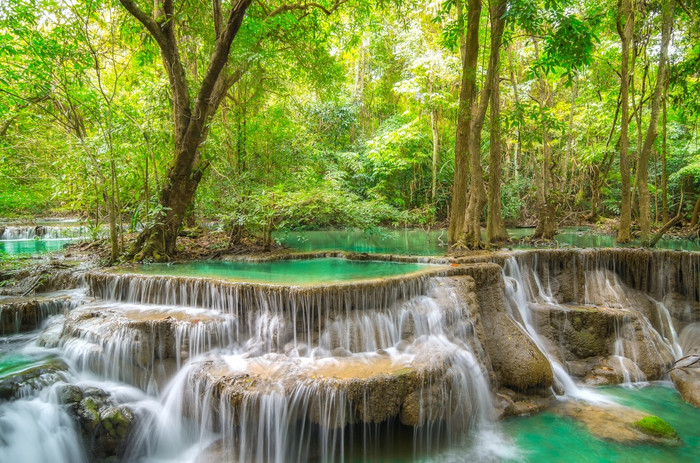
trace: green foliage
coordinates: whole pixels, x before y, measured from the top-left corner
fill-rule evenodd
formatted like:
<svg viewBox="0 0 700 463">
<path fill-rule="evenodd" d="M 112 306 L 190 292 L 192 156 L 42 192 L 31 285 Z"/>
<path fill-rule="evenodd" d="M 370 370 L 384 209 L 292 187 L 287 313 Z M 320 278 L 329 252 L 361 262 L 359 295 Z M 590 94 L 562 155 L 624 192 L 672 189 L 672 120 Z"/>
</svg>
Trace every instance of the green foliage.
<svg viewBox="0 0 700 463">
<path fill-rule="evenodd" d="M 363 200 L 354 194 L 343 190 L 331 182 L 315 185 L 292 186 L 278 185 L 275 189 L 257 191 L 243 201 L 230 213 L 223 216 L 226 222 L 243 228 L 255 233 L 265 233 L 274 229 L 289 230 L 310 230 L 322 228 L 350 228 L 371 229 L 383 224 L 397 225 L 405 220 L 407 216 L 383 202 L 377 200 L 371 201 Z"/>
</svg>

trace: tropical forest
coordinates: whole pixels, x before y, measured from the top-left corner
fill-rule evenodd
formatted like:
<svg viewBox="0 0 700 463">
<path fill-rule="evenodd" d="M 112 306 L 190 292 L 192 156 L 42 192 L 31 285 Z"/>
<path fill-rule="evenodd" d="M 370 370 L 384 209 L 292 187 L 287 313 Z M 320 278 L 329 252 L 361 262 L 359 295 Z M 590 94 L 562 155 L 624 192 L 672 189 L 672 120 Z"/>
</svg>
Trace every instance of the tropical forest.
<svg viewBox="0 0 700 463">
<path fill-rule="evenodd" d="M 690 462 L 700 458 L 700 0 L 0 0 L 0 462 L 36 463 L 399 462 Z"/>
</svg>

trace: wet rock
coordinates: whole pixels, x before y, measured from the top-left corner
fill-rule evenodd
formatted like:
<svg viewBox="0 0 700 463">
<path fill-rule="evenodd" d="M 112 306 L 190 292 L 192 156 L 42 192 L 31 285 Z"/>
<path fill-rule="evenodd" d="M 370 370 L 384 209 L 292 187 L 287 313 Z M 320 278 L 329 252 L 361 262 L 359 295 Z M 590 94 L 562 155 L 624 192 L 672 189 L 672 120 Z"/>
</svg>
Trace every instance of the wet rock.
<svg viewBox="0 0 700 463">
<path fill-rule="evenodd" d="M 558 403 L 554 409 L 556 413 L 575 419 L 585 425 L 589 432 L 598 438 L 628 444 L 646 444 L 651 443 L 656 444 L 677 445 L 680 441 L 674 430 L 668 431 L 668 425 L 659 418 L 637 410 L 613 404 L 601 405 L 571 401 Z M 666 426 L 649 426 L 650 422 L 654 424 L 663 422 Z M 655 432 L 659 428 L 666 432 Z"/>
<path fill-rule="evenodd" d="M 700 302 L 688 298 L 677 292 L 671 292 L 664 297 L 663 302 L 673 318 L 681 322 L 690 322 L 700 320 Z"/>
<path fill-rule="evenodd" d="M 697 407 L 700 408 L 700 355 L 691 355 L 678 361 L 670 372 L 671 379 L 683 398 L 683 399 Z"/>
<path fill-rule="evenodd" d="M 28 295 L 81 287 L 84 283 L 84 271 L 77 269 L 78 262 L 50 261 L 45 263 L 23 267 L 6 272 L 0 273 L 0 280 L 5 280 L 9 283 L 0 288 L 0 293 L 19 297 Z"/>
<path fill-rule="evenodd" d="M 625 357 L 614 356 L 610 356 L 599 360 L 585 375 L 584 380 L 585 385 L 594 386 L 613 385 L 625 382 L 645 380 L 646 376 L 633 361 Z"/>
<path fill-rule="evenodd" d="M 639 312 L 628 309 L 592 306 L 554 305 L 535 305 L 533 313 L 539 332 L 556 347 L 553 351 L 560 353 L 571 374 L 580 377 L 585 377 L 585 381 L 592 385 L 615 384 L 626 381 L 653 380 L 662 378 L 673 362 L 674 356 L 668 344 Z"/>
<path fill-rule="evenodd" d="M 551 396 L 545 397 L 534 395 L 525 395 L 506 388 L 501 388 L 496 395 L 496 401 L 500 413 L 498 417 L 501 418 L 516 416 L 532 415 L 544 410 L 550 406 L 552 400 Z"/>
<path fill-rule="evenodd" d="M 132 410 L 123 405 L 117 405 L 106 392 L 100 389 L 91 387 L 83 388 L 73 385 L 64 385 L 58 390 L 59 397 L 66 406 L 70 414 L 77 420 L 86 449 L 90 457 L 90 461 L 104 462 L 109 461 L 118 461 L 125 452 L 128 439 L 135 425 L 135 418 Z"/>
<path fill-rule="evenodd" d="M 700 322 L 693 322 L 695 323 L 688 324 L 681 332 L 679 336 L 679 342 L 684 355 L 689 355 L 700 354 Z"/>
<path fill-rule="evenodd" d="M 18 369 L 8 374 L 6 373 L 0 376 L 0 400 L 15 400 L 51 385 L 63 379 L 62 373 L 68 369 L 67 365 L 59 359 L 52 358 L 38 364 L 34 363 Z"/>
<path fill-rule="evenodd" d="M 547 389 L 553 384 L 553 375 L 549 361 L 529 336 L 520 328 L 506 311 L 505 291 L 500 267 L 492 264 L 489 266 L 482 266 L 480 274 L 474 277 L 484 333 L 484 346 L 499 385 L 521 391 L 532 389 Z"/>
<path fill-rule="evenodd" d="M 50 316 L 64 313 L 75 305 L 67 295 L 60 297 L 26 297 L 8 298 L 0 300 L 0 334 L 16 333 L 34 330 L 39 327 L 44 320 Z"/>
<path fill-rule="evenodd" d="M 136 385 L 146 390 L 153 382 L 157 385 L 163 384 L 176 372 L 178 365 L 191 356 L 196 356 L 212 348 L 228 346 L 234 341 L 235 321 L 232 317 L 201 309 L 133 305 L 125 304 L 92 304 L 75 309 L 67 316 L 59 337 L 41 336 L 48 347 L 60 346 L 84 368 L 88 368 L 98 373 Z"/>
</svg>

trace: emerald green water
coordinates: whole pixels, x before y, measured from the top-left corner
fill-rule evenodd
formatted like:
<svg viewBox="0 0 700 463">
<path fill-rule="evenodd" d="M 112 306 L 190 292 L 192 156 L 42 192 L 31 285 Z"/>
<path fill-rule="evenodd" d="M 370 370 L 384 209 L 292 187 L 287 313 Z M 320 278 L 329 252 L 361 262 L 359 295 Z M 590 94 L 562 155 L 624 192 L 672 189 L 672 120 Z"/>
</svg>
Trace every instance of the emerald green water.
<svg viewBox="0 0 700 463">
<path fill-rule="evenodd" d="M 612 398 L 620 404 L 641 410 L 661 417 L 674 427 L 682 439 L 682 443 L 677 446 L 651 445 L 625 445 L 598 439 L 591 435 L 583 425 L 571 419 L 559 416 L 551 412 L 547 412 L 528 417 L 509 419 L 504 424 L 505 430 L 514 440 L 520 451 L 522 458 L 508 461 L 592 463 L 609 462 L 700 462 L 700 410 L 684 402 L 677 391 L 668 383 L 653 383 L 645 387 L 632 389 L 620 387 L 607 387 L 596 390 Z"/>
<path fill-rule="evenodd" d="M 0 254 L 9 255 L 36 254 L 40 254 L 62 250 L 64 245 L 77 242 L 76 239 L 26 239 L 22 240 L 0 240 Z"/>
<path fill-rule="evenodd" d="M 368 233 L 358 230 L 336 230 L 277 233 L 273 237 L 281 244 L 301 252 L 326 251 L 345 251 L 363 253 L 377 253 L 419 255 L 442 255 L 446 254 L 447 232 L 440 230 L 428 232 L 421 230 L 387 230 Z"/>
<path fill-rule="evenodd" d="M 335 258 L 322 258 L 307 260 L 285 260 L 265 262 L 206 261 L 169 264 L 148 264 L 136 267 L 129 267 L 119 271 L 126 273 L 135 273 L 147 275 L 156 275 L 217 278 L 223 279 L 280 284 L 307 284 L 330 283 L 381 278 L 406 274 L 437 266 L 428 264 L 367 261 L 357 261 Z"/>
<path fill-rule="evenodd" d="M 379 253 L 432 256 L 445 255 L 447 248 L 447 232 L 443 230 L 436 230 L 429 232 L 421 230 L 387 230 L 369 233 L 357 230 L 335 230 L 277 233 L 274 236 L 277 242 L 294 250 L 302 252 L 325 251 L 345 251 L 363 253 Z M 597 234 L 587 228 L 564 228 L 554 239 L 562 245 L 584 248 L 603 247 L 617 247 L 614 236 Z M 700 251 L 700 243 L 684 239 L 662 239 L 655 248 L 662 249 Z M 507 230 L 512 239 L 526 238 L 534 232 L 534 228 L 515 228 Z M 526 243 L 522 244 L 515 243 L 511 247 L 522 249 L 533 248 Z M 634 242 L 627 246 L 640 246 L 641 242 Z"/>
</svg>

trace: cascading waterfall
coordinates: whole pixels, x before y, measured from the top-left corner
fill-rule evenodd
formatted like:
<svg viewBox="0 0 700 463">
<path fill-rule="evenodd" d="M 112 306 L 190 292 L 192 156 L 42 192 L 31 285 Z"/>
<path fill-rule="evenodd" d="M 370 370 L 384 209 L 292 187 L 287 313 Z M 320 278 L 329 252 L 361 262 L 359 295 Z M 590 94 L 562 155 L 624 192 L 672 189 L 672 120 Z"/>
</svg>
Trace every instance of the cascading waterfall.
<svg viewBox="0 0 700 463">
<path fill-rule="evenodd" d="M 381 310 L 336 311 L 330 306 L 322 309 L 333 314 L 309 342 L 306 323 L 290 323 L 291 314 L 286 313 L 273 326 L 289 324 L 292 331 L 282 353 L 257 350 L 271 330 L 258 327 L 269 327 L 269 306 L 248 316 L 263 319 L 252 323 L 248 339 L 238 338 L 230 354 L 209 355 L 192 362 L 179 373 L 165 393 L 164 403 L 174 416 L 187 416 L 199 425 L 181 433 L 189 434 L 191 446 L 213 432 L 223 437 L 217 451 L 242 461 L 304 461 L 311 458 L 323 461 L 341 461 L 351 455 L 358 446 L 368 453 L 374 433 L 381 432 L 383 443 L 394 431 L 391 422 L 396 419 L 413 426 L 415 453 L 436 450 L 435 446 L 454 444 L 465 436 L 468 430 L 488 427 L 492 407 L 490 389 L 484 370 L 471 345 L 475 340 L 465 304 L 444 281 L 436 281 L 426 295 L 397 301 Z M 157 455 L 171 447 L 169 432 L 161 427 L 170 427 L 171 420 L 160 416 L 147 426 L 156 430 L 150 439 L 140 439 L 133 452 Z M 395 400 L 404 400 L 403 404 L 384 404 Z M 309 314 L 296 314 L 304 321 Z"/>
<path fill-rule="evenodd" d="M 545 289 L 536 273 L 528 273 L 525 279 L 518 263 L 513 257 L 507 258 L 503 267 L 503 272 L 506 288 L 506 296 L 509 303 L 510 313 L 527 333 L 549 360 L 556 380 L 567 396 L 594 402 L 598 402 L 602 400 L 601 396 L 587 389 L 579 387 L 563 366 L 550 351 L 534 325 L 530 308 L 530 301 L 553 305 L 557 304 L 549 288 Z M 534 282 L 534 288 L 529 282 L 528 277 Z"/>
<path fill-rule="evenodd" d="M 25 398 L 4 404 L 0 408 L 0 462 L 36 462 L 79 463 L 88 461 L 82 447 L 82 443 L 76 424 L 60 402 L 55 387 L 50 387 L 41 391 L 38 395 Z"/>
<path fill-rule="evenodd" d="M 17 240 L 40 239 L 54 239 L 77 238 L 81 238 L 88 235 L 88 231 L 86 227 L 65 227 L 43 226 L 6 226 L 0 236 L 0 240 Z"/>
<path fill-rule="evenodd" d="M 84 434 L 59 393 L 66 384 L 108 396 L 110 411 L 126 406 L 136 417 L 122 461 L 237 461 L 256 462 L 418 459 L 494 461 L 513 457 L 513 448 L 492 420 L 496 408 L 491 395 L 511 388 L 514 395 L 528 392 L 512 384 L 501 385 L 486 328 L 498 315 L 516 329 L 503 307 L 500 270 L 492 263 L 449 277 L 419 275 L 323 286 L 272 285 L 208 279 L 91 272 L 85 277 L 92 300 L 71 296 L 69 305 L 38 310 L 52 321 L 25 355 L 58 356 L 57 366 L 34 387 L 17 390 L 11 399 L 0 401 L 0 461 L 90 461 L 96 458 L 84 446 Z M 648 266 L 660 265 L 672 275 L 657 276 L 647 269 L 642 276 L 630 271 L 625 257 L 566 252 L 575 259 L 559 259 L 560 251 L 553 251 L 551 259 L 547 253 L 518 253 L 505 259 L 502 272 L 509 314 L 550 361 L 559 393 L 593 402 L 603 402 L 598 395 L 573 380 L 571 346 L 563 346 L 564 326 L 589 323 L 585 315 L 594 312 L 610 327 L 603 344 L 604 351 L 579 356 L 618 362 L 624 383 L 656 378 L 665 373 L 666 358 L 696 352 L 699 329 L 694 305 L 700 268 L 691 258 L 671 256 L 647 258 Z M 489 299 L 488 291 L 498 282 L 498 298 Z M 544 320 L 558 326 L 546 331 Z M 492 392 L 492 383 L 504 388 Z"/>
<path fill-rule="evenodd" d="M 552 253 L 518 253 L 505 259 L 503 269 L 512 312 L 549 358 L 558 380 L 562 382 L 568 395 L 572 395 L 570 377 L 549 343 L 542 338 L 532 318 L 532 306 L 562 314 L 565 320 L 572 309 L 593 311 L 600 310 L 613 322 L 611 328 L 613 340 L 610 350 L 610 360 L 621 373 L 625 383 L 647 380 L 647 371 L 652 371 L 655 377 L 666 372 L 658 370 L 684 354 L 669 310 L 663 302 L 663 297 L 671 291 L 682 291 L 689 294 L 694 292 L 687 280 L 687 274 L 675 269 L 685 268 L 690 275 L 697 275 L 695 266 L 680 256 L 674 260 L 655 258 L 657 263 L 673 274 L 681 275 L 675 278 L 664 276 L 644 278 L 629 272 L 625 263 L 626 253 L 616 260 L 617 254 L 605 258 L 585 250 L 577 253 L 556 251 Z M 626 281 L 652 292 L 646 293 L 629 286 Z M 647 261 L 652 259 L 643 253 Z M 562 324 L 572 324 L 571 320 Z"/>
</svg>

